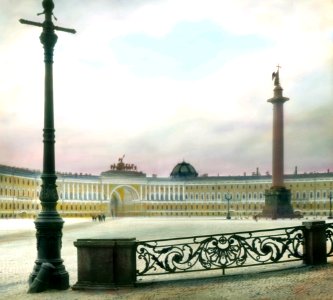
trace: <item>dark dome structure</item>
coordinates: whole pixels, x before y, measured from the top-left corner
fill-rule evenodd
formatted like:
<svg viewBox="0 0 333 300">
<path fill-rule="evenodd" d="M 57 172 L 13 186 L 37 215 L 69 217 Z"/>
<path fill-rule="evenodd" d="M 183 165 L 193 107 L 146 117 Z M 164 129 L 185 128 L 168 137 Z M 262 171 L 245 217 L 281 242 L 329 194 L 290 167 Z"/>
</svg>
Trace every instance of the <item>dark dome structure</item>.
<svg viewBox="0 0 333 300">
<path fill-rule="evenodd" d="M 173 169 L 170 175 L 173 178 L 191 178 L 199 176 L 195 169 L 192 165 L 184 161 L 182 162 L 177 164 Z"/>
</svg>

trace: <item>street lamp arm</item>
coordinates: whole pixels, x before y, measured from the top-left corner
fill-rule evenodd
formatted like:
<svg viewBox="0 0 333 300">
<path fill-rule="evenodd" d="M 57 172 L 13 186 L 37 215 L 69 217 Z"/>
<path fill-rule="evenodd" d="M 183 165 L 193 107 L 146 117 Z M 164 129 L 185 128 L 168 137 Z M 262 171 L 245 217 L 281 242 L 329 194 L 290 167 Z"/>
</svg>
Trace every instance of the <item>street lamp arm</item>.
<svg viewBox="0 0 333 300">
<path fill-rule="evenodd" d="M 32 25 L 40 27 L 43 27 L 43 23 L 31 21 L 23 19 L 19 19 L 19 22 L 22 24 Z"/>
<path fill-rule="evenodd" d="M 19 22 L 22 24 L 32 25 L 40 27 L 44 27 L 44 23 L 36 22 L 23 19 L 19 19 Z M 76 30 L 74 29 L 66 28 L 58 26 L 54 26 L 52 23 L 52 29 L 60 31 L 62 31 L 74 34 L 76 33 Z"/>
</svg>

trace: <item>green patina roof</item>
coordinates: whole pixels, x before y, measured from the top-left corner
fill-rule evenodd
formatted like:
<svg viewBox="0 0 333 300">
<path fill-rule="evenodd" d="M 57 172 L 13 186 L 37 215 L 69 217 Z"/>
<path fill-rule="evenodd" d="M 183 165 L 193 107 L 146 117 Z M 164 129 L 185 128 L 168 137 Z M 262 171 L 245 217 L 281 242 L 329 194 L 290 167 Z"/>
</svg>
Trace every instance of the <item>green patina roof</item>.
<svg viewBox="0 0 333 300">
<path fill-rule="evenodd" d="M 171 177 L 176 178 L 180 178 L 197 177 L 198 175 L 198 174 L 195 169 L 192 165 L 184 161 L 182 162 L 177 164 L 173 169 L 170 175 Z"/>
</svg>

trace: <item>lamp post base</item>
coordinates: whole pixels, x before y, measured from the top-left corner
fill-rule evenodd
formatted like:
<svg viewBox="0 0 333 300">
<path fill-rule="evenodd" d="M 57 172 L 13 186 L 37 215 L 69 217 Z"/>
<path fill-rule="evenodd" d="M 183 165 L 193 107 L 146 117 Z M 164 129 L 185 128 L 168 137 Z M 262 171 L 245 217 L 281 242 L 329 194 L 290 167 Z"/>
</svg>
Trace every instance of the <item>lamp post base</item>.
<svg viewBox="0 0 333 300">
<path fill-rule="evenodd" d="M 56 269 L 53 264 L 47 263 L 41 263 L 36 261 L 33 271 L 30 275 L 28 281 L 29 289 L 28 293 L 36 293 L 44 291 L 49 289 L 66 290 L 69 288 L 69 275 L 65 268 L 62 264 L 57 266 Z M 47 271 L 45 271 L 45 265 L 49 266 L 48 267 Z M 44 273 L 48 272 L 48 274 Z"/>
<path fill-rule="evenodd" d="M 281 218 L 292 218 L 301 217 L 294 213 L 291 203 L 291 191 L 283 187 L 273 187 L 269 190 L 265 190 L 265 205 L 261 216 L 274 219 Z"/>
<path fill-rule="evenodd" d="M 64 221 L 62 219 L 56 212 L 51 213 L 54 216 L 50 216 L 50 213 L 43 214 L 43 211 L 35 221 L 37 244 L 38 257 L 35 262 L 33 270 L 29 277 L 28 283 L 31 288 L 35 280 L 40 281 L 39 276 L 43 271 L 43 266 L 42 265 L 46 263 L 52 266 L 47 277 L 47 281 L 43 282 L 45 289 L 52 289 L 65 290 L 69 288 L 69 275 L 64 266 L 60 255 L 62 244 L 61 240 L 62 236 L 62 229 Z"/>
</svg>

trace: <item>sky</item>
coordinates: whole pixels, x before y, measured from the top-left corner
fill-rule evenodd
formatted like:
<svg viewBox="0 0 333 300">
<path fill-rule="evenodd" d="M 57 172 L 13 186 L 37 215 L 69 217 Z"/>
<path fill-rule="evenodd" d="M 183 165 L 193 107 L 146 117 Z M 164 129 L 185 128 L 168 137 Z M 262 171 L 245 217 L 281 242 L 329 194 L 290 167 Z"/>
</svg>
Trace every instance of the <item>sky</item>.
<svg viewBox="0 0 333 300">
<path fill-rule="evenodd" d="M 293 173 L 296 165 L 299 172 L 325 172 L 333 167 L 333 0 L 277 0 L 267 1 L 245 0 L 55 0 L 55 25 L 77 29 L 76 35 L 57 31 L 58 39 L 54 53 L 54 111 L 56 135 L 56 170 L 64 172 L 99 174 L 125 154 L 124 162 L 133 164 L 148 175 L 168 176 L 176 164 L 184 160 L 192 164 L 199 174 L 220 175 L 237 175 L 250 174 L 258 168 L 261 173 L 272 172 L 272 104 L 266 101 L 273 96 L 272 72 L 281 64 L 280 79 L 284 95 L 291 99 L 284 104 L 285 138 L 285 173 Z M 1 0 L 0 17 L 0 164 L 42 170 L 42 144 L 44 81 L 43 48 L 38 40 L 42 28 L 20 24 L 19 18 L 42 22 L 44 17 L 36 15 L 42 11 L 41 0 Z"/>
</svg>

